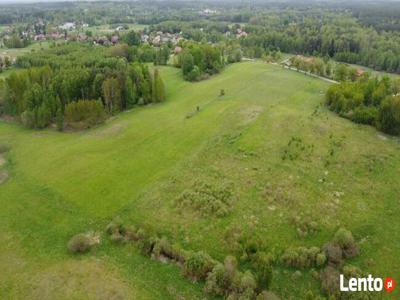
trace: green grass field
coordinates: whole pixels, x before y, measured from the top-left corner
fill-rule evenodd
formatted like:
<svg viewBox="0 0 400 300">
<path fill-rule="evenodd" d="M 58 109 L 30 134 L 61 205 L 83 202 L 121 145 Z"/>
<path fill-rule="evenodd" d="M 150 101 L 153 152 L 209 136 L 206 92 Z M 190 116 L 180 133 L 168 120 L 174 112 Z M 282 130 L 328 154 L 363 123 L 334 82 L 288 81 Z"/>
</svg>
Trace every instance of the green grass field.
<svg viewBox="0 0 400 300">
<path fill-rule="evenodd" d="M 33 51 L 41 51 L 41 50 L 49 48 L 50 42 L 46 41 L 42 41 L 40 42 L 35 42 L 28 46 L 24 48 L 14 48 L 10 49 L 6 48 L 0 49 L 0 56 L 7 56 L 11 58 L 12 59 L 14 59 L 19 56 L 29 53 Z"/>
<path fill-rule="evenodd" d="M 330 239 L 340 225 L 352 231 L 361 248 L 361 256 L 348 262 L 375 276 L 400 278 L 400 224 L 399 220 L 400 164 L 399 140 L 379 133 L 371 127 L 357 125 L 330 112 L 323 106 L 324 95 L 329 83 L 258 61 L 231 65 L 221 74 L 199 83 L 183 82 L 179 70 L 169 67 L 160 69 L 168 90 L 166 103 L 139 108 L 123 113 L 108 121 L 106 125 L 88 131 L 73 133 L 59 133 L 52 130 L 32 131 L 13 124 L 0 123 L 0 144 L 7 143 L 12 148 L 4 157 L 6 162 L 2 168 L 8 172 L 10 178 L 0 186 L 0 266 L 0 299 L 178 299 L 204 299 L 202 283 L 193 283 L 184 278 L 177 266 L 161 263 L 140 255 L 133 245 L 118 246 L 111 244 L 103 233 L 102 242 L 92 253 L 74 257 L 67 252 L 66 243 L 73 234 L 90 230 L 101 231 L 113 217 L 118 216 L 128 223 L 147 226 L 180 243 L 185 249 L 204 250 L 221 261 L 226 254 L 236 254 L 235 233 L 248 232 L 260 235 L 270 251 L 279 252 L 291 246 L 321 246 Z M 227 182 L 233 185 L 234 197 L 228 214 L 224 217 L 202 216 L 192 210 L 177 208 L 176 201 L 184 190 L 190 189 L 198 179 L 217 186 Z M 292 279 L 293 269 L 275 268 L 271 289 L 283 299 L 302 299 L 307 290 L 319 291 L 319 282 L 305 269 L 300 279 Z M 299 239 L 292 220 L 298 216 L 318 222 L 319 231 L 314 235 Z M 299 148 L 288 145 L 292 138 L 301 139 L 303 145 Z M 284 153 L 290 153 L 294 159 L 282 159 Z M 220 89 L 225 89 L 225 96 L 219 97 Z"/>
</svg>

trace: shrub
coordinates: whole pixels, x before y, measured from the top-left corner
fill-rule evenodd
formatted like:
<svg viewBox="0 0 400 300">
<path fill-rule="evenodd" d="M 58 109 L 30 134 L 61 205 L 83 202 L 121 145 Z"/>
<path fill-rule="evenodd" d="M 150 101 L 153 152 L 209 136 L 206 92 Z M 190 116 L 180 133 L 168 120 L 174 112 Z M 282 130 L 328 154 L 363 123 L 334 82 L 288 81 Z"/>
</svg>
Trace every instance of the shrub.
<svg viewBox="0 0 400 300">
<path fill-rule="evenodd" d="M 198 81 L 200 78 L 201 73 L 199 68 L 196 66 L 194 66 L 192 70 L 188 73 L 185 75 L 185 79 L 189 81 Z"/>
<path fill-rule="evenodd" d="M 110 237 L 111 241 L 118 243 L 120 243 L 124 241 L 124 237 L 120 232 L 116 231 L 117 232 L 113 232 Z"/>
<path fill-rule="evenodd" d="M 325 254 L 323 253 L 318 253 L 316 257 L 316 266 L 319 267 L 323 266 L 326 262 L 327 258 Z"/>
<path fill-rule="evenodd" d="M 156 241 L 153 249 L 153 253 L 156 257 L 163 256 L 180 263 L 185 263 L 187 254 L 183 249 L 177 245 L 171 245 L 169 241 L 164 237 Z"/>
<path fill-rule="evenodd" d="M 354 277 L 356 278 L 363 277 L 363 273 L 362 272 L 358 267 L 350 265 L 347 265 L 343 267 L 342 272 L 344 276 L 344 277 L 349 278 Z"/>
<path fill-rule="evenodd" d="M 299 247 L 295 248 L 291 248 L 286 250 L 283 254 L 281 258 L 282 263 L 288 267 L 301 268 L 307 268 L 315 266 L 318 266 L 317 259 L 319 255 L 321 260 L 321 250 L 317 247 L 306 248 L 304 247 Z"/>
<path fill-rule="evenodd" d="M 389 97 L 382 102 L 379 108 L 378 119 L 379 129 L 387 133 L 395 135 L 400 135 L 400 96 L 392 96 L 394 97 Z"/>
<path fill-rule="evenodd" d="M 334 265 L 338 265 L 342 263 L 343 256 L 343 252 L 340 246 L 331 242 L 325 244 L 323 248 L 326 256 L 329 263 Z"/>
<path fill-rule="evenodd" d="M 214 294 L 218 296 L 223 296 L 225 295 L 225 291 L 229 288 L 231 283 L 231 279 L 227 274 L 225 268 L 225 266 L 219 263 L 218 263 L 208 275 L 206 281 L 205 290 L 207 293 Z"/>
<path fill-rule="evenodd" d="M 261 293 L 257 295 L 256 300 L 279 300 L 281 299 L 272 292 L 270 291 L 265 291 L 261 292 Z M 313 300 L 315 300 L 314 298 Z"/>
<path fill-rule="evenodd" d="M 353 236 L 351 232 L 343 228 L 340 228 L 335 234 L 333 240 L 333 242 L 337 244 L 343 249 L 348 247 L 354 244 L 355 242 Z"/>
<path fill-rule="evenodd" d="M 128 226 L 125 227 L 123 231 L 124 231 L 124 235 L 126 239 L 131 241 L 135 241 L 139 240 L 139 237 L 137 233 L 137 229 L 132 225 Z"/>
<path fill-rule="evenodd" d="M 257 281 L 257 286 L 259 290 L 268 289 L 272 280 L 273 275 L 273 271 L 272 266 L 273 259 L 271 255 L 267 254 L 264 252 L 258 252 L 255 256 L 253 260 L 253 267 L 255 270 L 255 274 Z"/>
<path fill-rule="evenodd" d="M 163 238 L 156 240 L 153 250 L 153 254 L 158 257 L 162 255 L 167 257 L 170 258 L 172 258 L 168 255 L 172 252 L 170 243 L 169 242 L 164 236 Z"/>
<path fill-rule="evenodd" d="M 153 250 L 157 240 L 158 239 L 152 236 L 147 232 L 143 229 L 138 229 L 137 234 L 138 240 L 137 245 L 143 256 L 144 255 L 150 256 L 153 252 Z"/>
<path fill-rule="evenodd" d="M 7 152 L 12 148 L 7 144 L 0 144 L 0 154 Z"/>
<path fill-rule="evenodd" d="M 336 233 L 334 237 L 333 242 L 340 246 L 343 252 L 344 257 L 348 258 L 356 256 L 359 254 L 359 250 L 357 245 L 356 244 L 353 236 L 351 232 L 343 228 L 340 228 Z"/>
<path fill-rule="evenodd" d="M 336 269 L 331 266 L 327 266 L 326 268 L 322 270 L 320 275 L 321 283 L 321 287 L 324 293 L 325 293 L 330 296 L 337 296 L 339 293 L 339 280 L 340 274 Z"/>
<path fill-rule="evenodd" d="M 257 287 L 257 282 L 250 270 L 243 273 L 237 270 L 237 263 L 235 258 L 231 256 L 227 256 L 223 265 L 219 263 L 215 265 L 211 272 L 208 274 L 205 289 L 206 292 L 218 296 L 222 296 L 228 299 L 255 299 L 255 291 Z"/>
<path fill-rule="evenodd" d="M 300 238 L 303 238 L 309 235 L 315 234 L 318 230 L 318 223 L 314 221 L 304 220 L 300 219 L 302 218 L 298 218 L 294 220 L 295 225 L 297 226 L 296 230 L 297 234 Z"/>
<path fill-rule="evenodd" d="M 205 183 L 200 181 L 197 181 L 190 190 L 184 191 L 177 200 L 177 205 L 182 208 L 186 207 L 194 210 L 200 213 L 203 217 L 213 215 L 220 217 L 224 216 L 229 212 L 231 208 L 231 204 L 233 200 L 233 193 L 231 185 L 224 183 L 217 186 L 214 184 Z"/>
<path fill-rule="evenodd" d="M 35 117 L 33 112 L 28 110 L 27 110 L 23 112 L 20 117 L 21 118 L 21 122 L 23 125 L 24 126 L 28 128 L 34 128 L 35 126 Z"/>
<path fill-rule="evenodd" d="M 195 280 L 203 280 L 207 278 L 208 273 L 212 271 L 216 263 L 208 254 L 202 251 L 190 253 L 186 259 L 184 266 L 184 275 Z"/>
<path fill-rule="evenodd" d="M 106 226 L 106 233 L 110 234 L 116 233 L 123 234 L 125 230 L 125 229 L 121 220 L 117 218 L 116 218 Z"/>
<path fill-rule="evenodd" d="M 78 100 L 80 101 L 71 102 L 65 106 L 64 117 L 65 122 L 72 127 L 79 129 L 88 128 L 101 123 L 105 120 L 106 115 L 104 110 L 103 105 L 100 101 L 94 100 Z"/>
<path fill-rule="evenodd" d="M 356 123 L 371 125 L 375 125 L 378 116 L 378 112 L 377 108 L 372 106 L 368 107 L 364 106 L 360 106 L 360 107 L 355 108 L 351 116 L 351 120 Z"/>
<path fill-rule="evenodd" d="M 68 249 L 73 253 L 82 253 L 86 252 L 91 248 L 92 244 L 90 237 L 86 234 L 81 233 L 74 236 L 69 240 L 68 245 Z"/>
</svg>

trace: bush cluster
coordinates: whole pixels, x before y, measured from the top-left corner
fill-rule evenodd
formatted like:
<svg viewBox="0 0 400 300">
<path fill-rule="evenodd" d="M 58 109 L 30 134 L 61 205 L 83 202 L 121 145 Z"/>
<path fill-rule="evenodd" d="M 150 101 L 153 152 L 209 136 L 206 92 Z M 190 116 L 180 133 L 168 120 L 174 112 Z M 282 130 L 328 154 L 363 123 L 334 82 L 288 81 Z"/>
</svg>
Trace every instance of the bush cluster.
<svg viewBox="0 0 400 300">
<path fill-rule="evenodd" d="M 325 244 L 323 248 L 328 260 L 329 264 L 336 266 L 341 265 L 343 261 L 343 259 L 348 258 L 356 257 L 359 253 L 359 249 L 357 245 L 351 232 L 341 227 L 335 234 L 333 240 Z"/>
<path fill-rule="evenodd" d="M 215 74 L 220 72 L 224 65 L 224 61 L 221 49 L 207 44 L 201 44 L 190 42 L 183 45 L 183 50 L 177 57 L 176 66 L 181 68 L 184 79 L 190 81 L 196 81 L 207 77 L 207 76 Z"/>
<path fill-rule="evenodd" d="M 351 300 L 357 299 L 361 300 L 376 299 L 376 295 L 372 293 L 368 292 L 364 292 L 350 293 L 341 292 L 339 288 L 339 278 L 340 274 L 344 274 L 345 280 L 349 280 L 351 278 L 358 278 L 368 276 L 364 273 L 357 267 L 351 265 L 347 265 L 343 267 L 340 271 L 333 266 L 328 266 L 324 269 L 320 272 L 321 287 L 323 292 L 331 298 L 328 299 L 344 299 L 342 300 L 353 299 Z"/>
<path fill-rule="evenodd" d="M 360 269 L 354 266 L 348 265 L 344 266 L 340 273 L 338 269 L 343 263 L 344 259 L 354 257 L 359 254 L 359 250 L 352 234 L 348 229 L 340 228 L 335 234 L 332 240 L 324 245 L 323 249 L 326 255 L 328 263 L 328 266 L 320 272 L 321 286 L 323 292 L 330 296 L 336 297 L 340 299 L 348 299 L 346 295 L 341 294 L 339 290 L 339 274 L 342 273 L 346 278 L 355 277 L 362 277 L 362 273 Z M 361 293 L 359 299 L 370 299 L 368 295 Z"/>
<path fill-rule="evenodd" d="M 231 184 L 226 184 L 216 185 L 207 183 L 200 181 L 196 181 L 192 188 L 184 191 L 177 200 L 178 207 L 183 208 L 189 208 L 195 211 L 200 213 L 200 215 L 204 217 L 209 216 L 214 216 L 221 217 L 226 215 L 230 211 L 233 199 L 233 193 Z"/>
<path fill-rule="evenodd" d="M 215 266 L 217 262 L 212 259 L 208 254 L 202 251 L 197 252 L 192 252 L 188 254 L 185 261 L 183 270 L 186 277 L 196 280 L 206 280 L 208 273 L 212 271 Z"/>
<path fill-rule="evenodd" d="M 143 255 L 149 256 L 155 259 L 166 260 L 176 263 L 182 267 L 183 275 L 191 280 L 200 280 L 206 282 L 205 287 L 206 292 L 216 296 L 223 296 L 229 299 L 270 299 L 262 297 L 270 294 L 265 291 L 268 287 L 272 278 L 272 272 L 271 257 L 263 252 L 258 252 L 253 255 L 251 260 L 254 272 L 248 271 L 242 272 L 238 270 L 236 258 L 231 256 L 226 257 L 223 264 L 213 259 L 210 255 L 203 251 L 194 252 L 192 251 L 186 251 L 179 246 L 171 244 L 166 237 L 159 238 L 157 235 L 153 235 L 141 228 L 138 229 L 132 226 L 124 226 L 120 220 L 114 220 L 106 227 L 106 231 L 110 236 L 112 240 L 117 242 L 126 241 L 134 241 Z"/>
<path fill-rule="evenodd" d="M 223 264 L 219 263 L 214 267 L 207 277 L 205 288 L 205 291 L 214 295 L 221 296 L 231 299 L 254 299 L 256 295 L 257 284 L 255 276 L 250 271 L 240 272 L 237 268 L 237 262 L 235 258 L 231 256 L 227 256 L 225 259 Z"/>
<path fill-rule="evenodd" d="M 89 233 L 81 233 L 74 236 L 70 239 L 67 245 L 68 248 L 70 252 L 75 254 L 78 253 L 84 253 L 88 251 L 95 245 L 99 243 L 100 243 L 100 237 L 98 234 L 91 232 L 87 232 Z"/>
<path fill-rule="evenodd" d="M 281 260 L 284 265 L 288 267 L 299 268 L 322 267 L 326 262 L 326 256 L 324 252 L 320 248 L 316 247 L 307 248 L 305 247 L 299 247 L 295 248 L 291 248 L 286 250 L 282 255 Z"/>
<path fill-rule="evenodd" d="M 312 221 L 306 218 L 304 219 L 300 217 L 296 217 L 293 221 L 296 227 L 296 232 L 298 236 L 298 237 L 303 238 L 307 237 L 307 236 L 315 234 L 319 229 L 318 223 L 314 221 Z"/>
<path fill-rule="evenodd" d="M 78 100 L 80 101 L 71 102 L 65 106 L 65 122 L 70 126 L 77 129 L 81 129 L 88 128 L 101 123 L 105 120 L 106 116 L 103 105 L 101 101 L 91 100 Z"/>
</svg>

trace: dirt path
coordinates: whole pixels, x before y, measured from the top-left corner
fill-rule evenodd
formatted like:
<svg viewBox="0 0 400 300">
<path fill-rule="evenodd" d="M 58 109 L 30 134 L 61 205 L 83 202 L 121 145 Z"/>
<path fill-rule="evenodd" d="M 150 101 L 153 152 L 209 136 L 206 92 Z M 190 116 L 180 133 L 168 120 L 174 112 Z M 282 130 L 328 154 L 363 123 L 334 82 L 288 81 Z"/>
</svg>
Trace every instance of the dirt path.
<svg viewBox="0 0 400 300">
<path fill-rule="evenodd" d="M 288 69 L 294 71 L 299 72 L 306 75 L 326 81 L 330 83 L 339 84 L 339 82 L 331 79 L 314 74 L 303 71 L 292 67 L 286 66 L 282 66 L 286 69 Z"/>
<path fill-rule="evenodd" d="M 339 84 L 339 82 L 325 77 L 310 73 L 300 70 L 296 68 L 290 67 L 285 65 L 289 60 L 291 58 L 288 58 L 278 63 L 274 62 L 269 62 L 270 64 L 278 66 L 279 65 L 281 65 L 283 68 L 301 73 L 306 75 L 309 76 L 323 80 L 330 83 Z M 255 61 L 255 59 L 242 57 L 244 58 L 241 59 L 244 61 Z"/>
</svg>

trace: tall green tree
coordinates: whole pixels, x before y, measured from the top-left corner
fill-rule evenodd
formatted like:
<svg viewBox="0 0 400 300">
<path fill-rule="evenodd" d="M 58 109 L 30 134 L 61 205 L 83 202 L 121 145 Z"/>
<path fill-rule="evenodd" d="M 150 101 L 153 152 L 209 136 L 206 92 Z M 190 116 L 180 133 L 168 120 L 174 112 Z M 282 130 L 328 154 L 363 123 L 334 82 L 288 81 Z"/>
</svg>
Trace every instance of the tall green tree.
<svg viewBox="0 0 400 300">
<path fill-rule="evenodd" d="M 102 85 L 103 96 L 104 98 L 105 104 L 109 113 L 113 114 L 114 113 L 120 111 L 121 107 L 121 88 L 119 83 L 117 79 L 112 77 L 105 80 Z"/>
<path fill-rule="evenodd" d="M 166 98 L 165 91 L 165 86 L 163 81 L 159 73 L 159 69 L 155 69 L 154 72 L 153 84 L 152 93 L 153 102 L 161 102 L 165 101 L 165 96 Z"/>
</svg>

